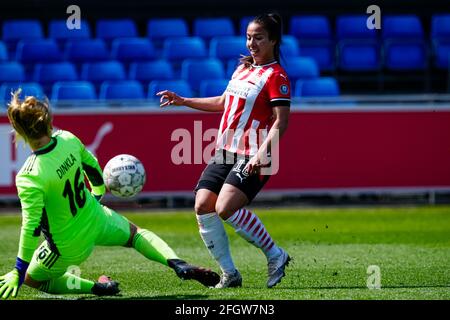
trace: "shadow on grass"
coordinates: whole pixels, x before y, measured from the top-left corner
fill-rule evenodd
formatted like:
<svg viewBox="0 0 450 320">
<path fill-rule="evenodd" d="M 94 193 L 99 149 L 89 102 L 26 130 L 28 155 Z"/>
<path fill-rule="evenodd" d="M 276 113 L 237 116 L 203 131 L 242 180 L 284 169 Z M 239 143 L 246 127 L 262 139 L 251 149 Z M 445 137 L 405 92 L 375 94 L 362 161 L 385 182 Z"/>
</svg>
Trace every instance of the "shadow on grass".
<svg viewBox="0 0 450 320">
<path fill-rule="evenodd" d="M 177 295 L 172 295 L 140 296 L 124 297 L 120 295 L 104 297 L 91 296 L 79 297 L 78 300 L 203 300 L 208 299 L 209 295 L 202 295 L 196 294 L 192 295 L 186 294 L 187 295 L 181 294 Z"/>
<path fill-rule="evenodd" d="M 318 290 L 322 289 L 326 290 L 347 289 L 368 289 L 368 286 L 295 286 L 297 287 L 289 286 L 278 286 L 269 290 L 281 290 L 285 289 L 290 290 Z M 433 284 L 431 285 L 381 285 L 381 289 L 405 289 L 426 288 L 450 288 L 450 284 L 447 285 L 443 284 Z M 261 287 L 248 287 L 245 289 L 252 289 L 261 290 Z"/>
</svg>

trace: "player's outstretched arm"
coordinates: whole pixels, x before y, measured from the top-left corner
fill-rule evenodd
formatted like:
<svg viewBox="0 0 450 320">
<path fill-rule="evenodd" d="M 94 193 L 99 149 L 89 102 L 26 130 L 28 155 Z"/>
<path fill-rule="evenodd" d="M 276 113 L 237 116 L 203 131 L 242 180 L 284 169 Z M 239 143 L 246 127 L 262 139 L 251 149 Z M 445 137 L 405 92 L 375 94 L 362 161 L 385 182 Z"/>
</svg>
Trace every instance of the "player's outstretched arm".
<svg viewBox="0 0 450 320">
<path fill-rule="evenodd" d="M 172 91 L 164 90 L 165 91 L 158 92 L 156 96 L 160 96 L 160 107 L 165 107 L 170 105 L 179 106 L 186 106 L 198 110 L 212 112 L 222 112 L 224 109 L 225 96 L 208 97 L 204 98 L 188 98 L 182 97 Z"/>
<path fill-rule="evenodd" d="M 87 177 L 90 184 L 93 196 L 99 201 L 103 196 L 106 192 L 106 188 L 103 179 L 102 170 L 100 166 L 96 157 L 86 148 L 82 142 L 78 139 L 81 149 L 81 157 L 83 169 Z"/>
</svg>

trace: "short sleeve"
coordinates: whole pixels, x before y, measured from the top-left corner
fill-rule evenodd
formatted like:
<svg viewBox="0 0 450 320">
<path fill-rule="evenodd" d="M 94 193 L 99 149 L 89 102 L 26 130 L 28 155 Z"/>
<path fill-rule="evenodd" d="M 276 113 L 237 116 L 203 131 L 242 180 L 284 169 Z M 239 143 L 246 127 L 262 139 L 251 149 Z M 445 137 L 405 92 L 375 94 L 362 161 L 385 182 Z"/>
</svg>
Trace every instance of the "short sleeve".
<svg viewBox="0 0 450 320">
<path fill-rule="evenodd" d="M 290 106 L 291 100 L 291 93 L 290 82 L 285 72 L 276 71 L 271 76 L 269 80 L 268 89 L 269 98 L 271 106 Z"/>
</svg>

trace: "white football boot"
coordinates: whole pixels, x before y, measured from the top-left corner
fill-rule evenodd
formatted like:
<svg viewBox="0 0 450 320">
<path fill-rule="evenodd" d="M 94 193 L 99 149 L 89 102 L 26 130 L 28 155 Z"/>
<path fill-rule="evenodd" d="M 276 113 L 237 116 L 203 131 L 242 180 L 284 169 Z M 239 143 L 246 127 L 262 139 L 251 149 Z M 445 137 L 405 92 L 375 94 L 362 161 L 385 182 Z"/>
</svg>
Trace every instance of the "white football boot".
<svg viewBox="0 0 450 320">
<path fill-rule="evenodd" d="M 215 287 L 216 288 L 223 289 L 221 288 L 241 287 L 242 285 L 242 277 L 238 270 L 236 269 L 234 273 L 231 274 L 225 273 L 222 274 L 220 281 Z"/>
</svg>

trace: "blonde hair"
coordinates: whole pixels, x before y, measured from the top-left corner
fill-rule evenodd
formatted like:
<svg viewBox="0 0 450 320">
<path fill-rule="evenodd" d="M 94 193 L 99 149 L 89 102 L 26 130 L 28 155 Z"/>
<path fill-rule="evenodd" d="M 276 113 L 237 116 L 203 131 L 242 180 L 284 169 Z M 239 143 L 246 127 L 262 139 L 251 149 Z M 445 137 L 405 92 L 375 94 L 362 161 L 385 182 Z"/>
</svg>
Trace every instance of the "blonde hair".
<svg viewBox="0 0 450 320">
<path fill-rule="evenodd" d="M 22 89 L 19 89 L 13 93 L 10 103 L 9 102 L 7 112 L 8 118 L 16 133 L 16 139 L 21 138 L 28 143 L 32 140 L 38 139 L 44 136 L 51 136 L 52 130 L 52 118 L 48 100 L 42 101 L 38 100 L 36 97 L 30 96 L 25 97 L 25 100 L 21 101 L 19 97 Z"/>
</svg>

